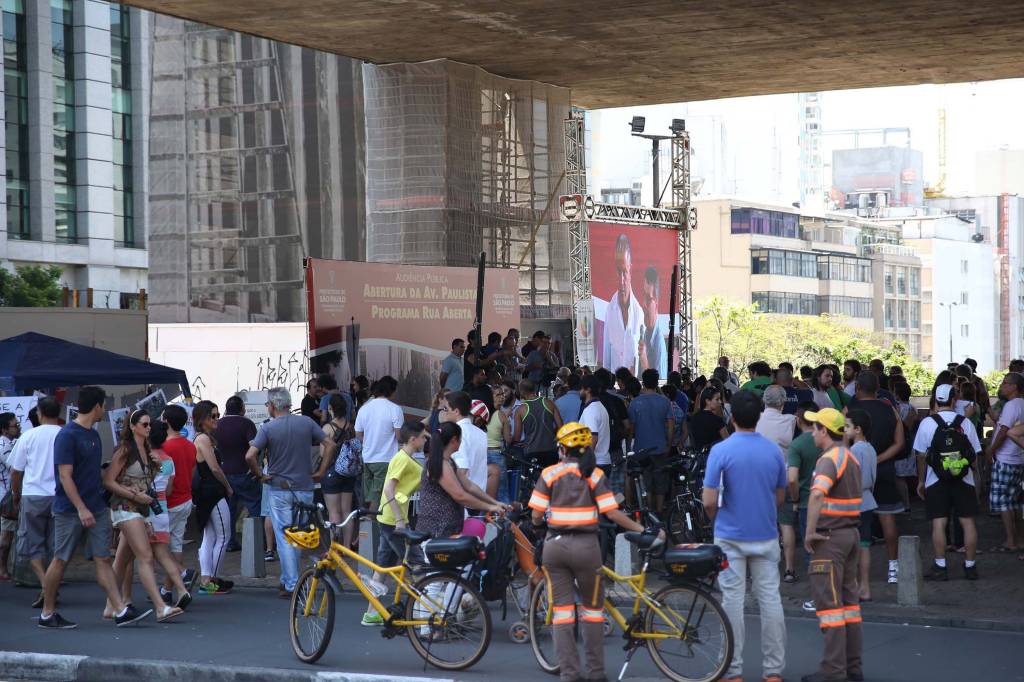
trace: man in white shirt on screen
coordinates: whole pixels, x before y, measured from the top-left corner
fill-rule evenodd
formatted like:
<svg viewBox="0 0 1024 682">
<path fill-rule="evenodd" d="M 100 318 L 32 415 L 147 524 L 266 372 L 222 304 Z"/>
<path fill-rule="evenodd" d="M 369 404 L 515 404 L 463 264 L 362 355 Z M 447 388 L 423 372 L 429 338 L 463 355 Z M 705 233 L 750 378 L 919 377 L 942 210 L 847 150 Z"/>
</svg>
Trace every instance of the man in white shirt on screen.
<svg viewBox="0 0 1024 682">
<path fill-rule="evenodd" d="M 635 374 L 637 369 L 637 352 L 643 321 L 643 309 L 631 289 L 631 247 L 627 235 L 621 234 L 616 241 L 615 254 L 615 266 L 618 285 L 616 293 L 612 296 L 605 310 L 603 354 L 601 358 L 601 365 L 613 371 L 620 367 L 625 367 Z"/>
</svg>

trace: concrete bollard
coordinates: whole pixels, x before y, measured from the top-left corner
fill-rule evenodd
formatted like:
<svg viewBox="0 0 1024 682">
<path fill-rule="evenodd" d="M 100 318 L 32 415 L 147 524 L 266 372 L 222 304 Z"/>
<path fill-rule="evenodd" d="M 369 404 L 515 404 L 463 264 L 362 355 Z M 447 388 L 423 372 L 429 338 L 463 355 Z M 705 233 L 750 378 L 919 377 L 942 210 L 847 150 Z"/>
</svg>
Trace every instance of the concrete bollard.
<svg viewBox="0 0 1024 682">
<path fill-rule="evenodd" d="M 636 574 L 639 570 L 639 556 L 635 545 L 627 540 L 623 534 L 617 534 L 615 537 L 615 572 L 621 576 L 627 576 Z"/>
<path fill-rule="evenodd" d="M 916 536 L 899 536 L 898 556 L 899 576 L 897 595 L 897 603 L 902 606 L 916 607 L 921 605 L 922 585 L 922 566 L 920 556 L 920 538 Z"/>
<path fill-rule="evenodd" d="M 266 576 L 266 570 L 264 558 L 265 552 L 264 521 L 262 517 L 246 517 L 242 523 L 241 576 L 249 578 L 262 578 Z"/>
</svg>

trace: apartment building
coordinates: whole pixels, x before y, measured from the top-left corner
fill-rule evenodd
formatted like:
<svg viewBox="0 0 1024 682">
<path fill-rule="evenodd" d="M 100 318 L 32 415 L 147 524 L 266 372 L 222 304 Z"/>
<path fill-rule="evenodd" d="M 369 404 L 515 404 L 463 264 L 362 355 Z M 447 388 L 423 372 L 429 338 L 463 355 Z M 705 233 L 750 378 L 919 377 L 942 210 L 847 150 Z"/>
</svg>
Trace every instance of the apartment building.
<svg viewBox="0 0 1024 682">
<path fill-rule="evenodd" d="M 726 198 L 696 201 L 699 228 L 694 232 L 694 293 L 697 303 L 718 295 L 734 301 L 757 304 L 761 311 L 775 314 L 843 316 L 853 325 L 878 332 L 888 341 L 901 340 L 913 354 L 920 353 L 922 328 L 920 317 L 921 262 L 908 248 L 899 248 L 900 230 L 841 214 L 802 215 L 798 209 Z"/>
</svg>

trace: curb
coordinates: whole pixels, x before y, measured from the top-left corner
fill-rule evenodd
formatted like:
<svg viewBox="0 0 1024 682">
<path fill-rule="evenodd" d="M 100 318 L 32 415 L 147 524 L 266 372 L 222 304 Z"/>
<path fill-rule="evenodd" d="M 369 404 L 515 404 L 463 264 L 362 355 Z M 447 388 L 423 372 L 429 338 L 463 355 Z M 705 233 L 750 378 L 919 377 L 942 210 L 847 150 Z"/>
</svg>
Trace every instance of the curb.
<svg viewBox="0 0 1024 682">
<path fill-rule="evenodd" d="M 883 613 L 871 613 L 867 611 L 862 611 L 862 617 L 864 623 L 967 629 L 998 632 L 1008 632 L 1019 633 L 1024 632 L 1024 622 L 1016 621 L 1001 621 L 965 618 L 953 616 L 925 616 L 905 614 Z M 799 607 L 783 606 L 784 615 L 788 618 L 800 618 L 814 621 L 815 615 Z M 744 608 L 745 615 L 759 615 L 759 611 L 756 606 L 748 606 Z"/>
<path fill-rule="evenodd" d="M 5 680 L 46 680 L 50 682 L 137 682 L 141 680 L 156 682 L 175 680 L 202 680 L 209 682 L 455 682 L 447 679 L 386 675 L 388 676 L 328 671 L 310 671 L 264 668 L 206 665 L 168 661 L 152 661 L 129 659 L 115 659 L 81 656 L 0 651 L 0 666 Z"/>
</svg>

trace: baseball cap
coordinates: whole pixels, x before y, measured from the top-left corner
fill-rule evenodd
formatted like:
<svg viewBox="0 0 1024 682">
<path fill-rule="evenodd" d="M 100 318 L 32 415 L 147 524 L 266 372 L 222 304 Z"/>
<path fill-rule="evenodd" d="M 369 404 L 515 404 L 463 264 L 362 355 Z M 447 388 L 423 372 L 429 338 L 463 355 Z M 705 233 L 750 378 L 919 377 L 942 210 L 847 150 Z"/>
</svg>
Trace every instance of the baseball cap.
<svg viewBox="0 0 1024 682">
<path fill-rule="evenodd" d="M 843 414 L 834 408 L 825 408 L 815 412 L 804 412 L 804 419 L 809 422 L 820 424 L 833 434 L 840 435 L 844 434 L 845 422 L 845 418 Z"/>
<path fill-rule="evenodd" d="M 479 400 L 473 400 L 471 404 L 470 414 L 474 417 L 482 418 L 485 421 L 489 421 L 490 413 L 485 403 Z"/>
<path fill-rule="evenodd" d="M 948 404 L 955 390 L 953 386 L 949 384 L 942 384 L 937 386 L 935 396 L 937 403 Z"/>
</svg>

